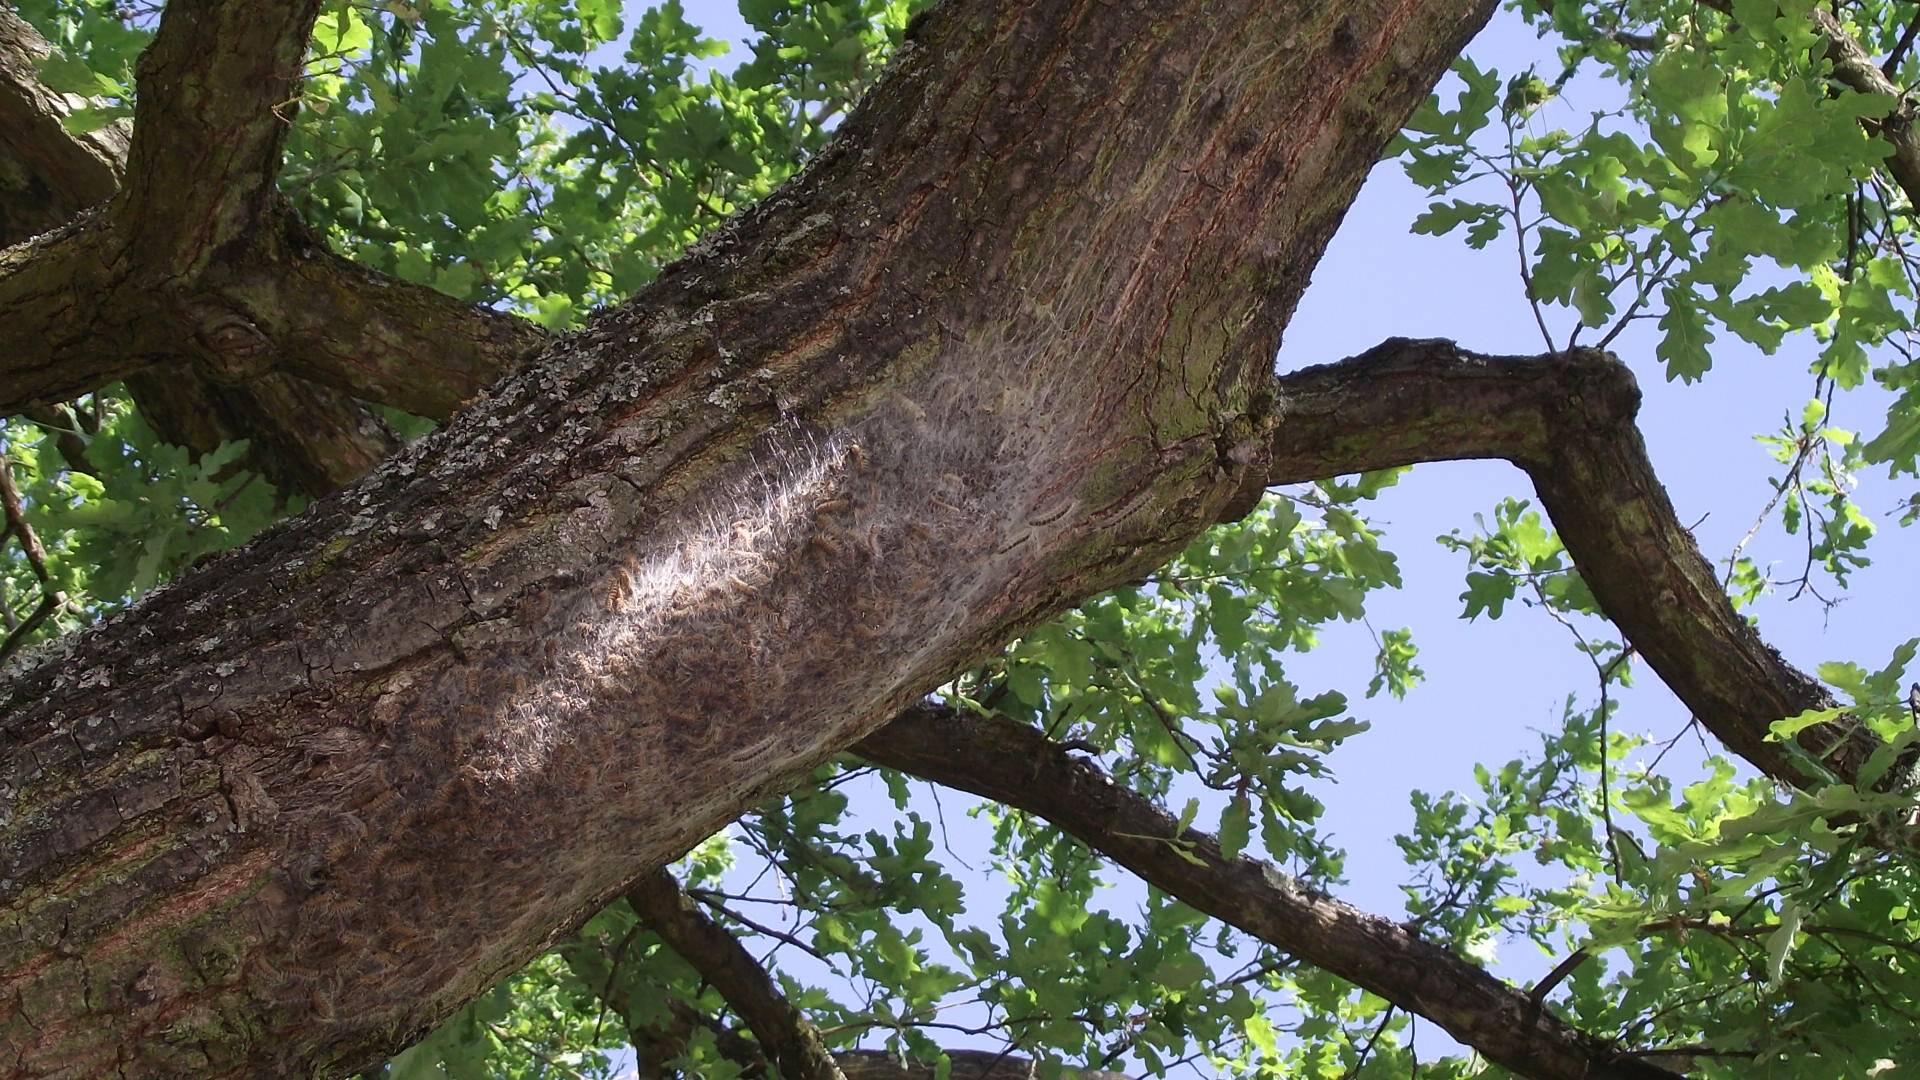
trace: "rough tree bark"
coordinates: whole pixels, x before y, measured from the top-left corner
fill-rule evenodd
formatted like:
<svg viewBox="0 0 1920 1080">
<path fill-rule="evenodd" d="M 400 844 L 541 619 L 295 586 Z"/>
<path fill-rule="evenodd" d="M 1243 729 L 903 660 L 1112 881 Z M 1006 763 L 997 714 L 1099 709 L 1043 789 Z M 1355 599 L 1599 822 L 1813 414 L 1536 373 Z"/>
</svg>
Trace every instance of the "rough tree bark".
<svg viewBox="0 0 1920 1080">
<path fill-rule="evenodd" d="M 1353 4 L 949 2 L 923 21 L 891 72 L 804 174 L 617 310 L 606 312 L 356 487 L 40 658 L 5 690 L 0 857 L 0 1036 L 8 1076 L 326 1075 L 364 1066 L 404 1043 L 621 889 L 886 718 L 965 661 L 1083 595 L 1148 571 L 1206 524 L 1247 505 L 1265 483 L 1273 347 L 1310 268 L 1382 145 L 1489 10 L 1485 0 Z M 79 391 L 70 361 L 150 355 L 153 326 L 200 344 L 195 363 L 238 365 L 300 349 L 299 328 L 262 296 L 330 262 L 270 227 L 276 131 L 256 113 L 198 123 L 181 101 L 219 102 L 223 88 L 286 78 L 314 6 L 175 0 L 145 63 L 127 187 L 110 207 L 0 256 L 0 310 L 31 315 L 90 297 L 143 301 L 122 266 L 157 267 L 188 282 L 75 337 L 75 323 L 5 324 L 3 336 L 42 349 L 13 408 Z M 224 179 L 171 218 L 157 215 L 169 177 L 208 161 Z M 369 332 L 360 368 L 307 348 L 303 374 L 374 370 L 396 351 Z M 244 43 L 267 26 L 272 47 L 196 67 L 195 42 Z M 165 100 L 172 70 L 195 93 Z"/>
<path fill-rule="evenodd" d="M 1270 485 L 1295 483 L 1342 472 L 1459 459 L 1504 459 L 1526 469 L 1602 605 L 1705 727 L 1763 771 L 1789 784 L 1813 782 L 1766 734 L 1773 719 L 1834 704 L 1821 686 L 1781 660 L 1734 611 L 1655 477 L 1634 421 L 1640 394 L 1625 364 L 1591 350 L 1526 358 L 1472 354 L 1445 340 L 1395 340 L 1353 358 L 1289 373 L 1276 381 L 1280 414 L 1267 466 Z M 1253 859 L 1225 857 L 1212 837 L 1191 829 L 1181 833 L 1173 816 L 1039 733 L 1004 720 L 971 717 L 921 703 L 852 747 L 865 758 L 1039 815 L 1168 894 L 1437 1024 L 1490 1060 L 1527 1076 L 1570 1080 L 1671 1076 L 1643 1050 L 1583 1033 L 1557 1020 L 1546 1004 L 1554 978 L 1527 992 L 1502 983 L 1469 961 L 1421 939 L 1416 929 L 1368 915 Z M 737 947 L 693 938 L 661 925 L 677 910 L 661 899 L 658 874 L 653 892 L 628 894 L 642 919 L 713 984 L 742 984 Z M 1843 724 L 1802 732 L 1802 748 L 1851 782 L 1876 742 L 1856 727 Z M 777 1015 L 783 1003 L 760 994 L 734 1004 L 741 1015 Z M 773 1047 L 809 1037 L 803 1020 L 760 1039 Z M 634 1044 L 652 1046 L 675 1033 L 639 1030 Z M 747 1064 L 760 1052 L 750 1042 L 732 1054 Z M 599 962 L 602 973 L 620 962 L 610 955 Z"/>
<path fill-rule="evenodd" d="M 1790 783 L 1811 781 L 1767 734 L 1773 719 L 1834 704 L 1818 684 L 1782 661 L 1734 611 L 1657 481 L 1634 421 L 1641 395 L 1627 366 L 1602 353 L 1583 351 L 1532 357 L 1484 357 L 1442 340 L 1391 340 L 1359 357 L 1289 373 L 1276 381 L 1279 423 L 1267 467 L 1269 484 L 1295 483 L 1336 473 L 1443 460 L 1502 458 L 1524 468 L 1571 546 L 1591 587 L 1628 637 L 1709 730 L 1764 771 Z M 1032 729 L 920 704 L 853 746 L 855 754 L 1041 816 L 1163 891 L 1292 955 L 1367 988 L 1521 1075 L 1571 1080 L 1672 1075 L 1636 1048 L 1593 1037 L 1561 1023 L 1545 1004 L 1550 983 L 1529 992 L 1504 984 L 1469 961 L 1421 939 L 1416 929 L 1372 916 L 1304 887 L 1270 864 L 1223 856 L 1212 837 L 1190 829 L 1181 835 L 1174 817 Z M 662 874 L 628 896 L 647 924 L 716 986 L 749 984 L 746 992 L 727 992 L 738 1012 L 773 1027 L 784 1003 L 753 992 L 735 946 L 674 932 Z M 1803 732 L 1802 746 L 1841 776 L 1853 778 L 1875 743 L 1858 729 L 1838 725 Z M 775 1048 L 808 1038 L 803 1020 L 759 1040 Z M 673 1033 L 637 1031 L 635 1045 L 651 1045 Z"/>
</svg>

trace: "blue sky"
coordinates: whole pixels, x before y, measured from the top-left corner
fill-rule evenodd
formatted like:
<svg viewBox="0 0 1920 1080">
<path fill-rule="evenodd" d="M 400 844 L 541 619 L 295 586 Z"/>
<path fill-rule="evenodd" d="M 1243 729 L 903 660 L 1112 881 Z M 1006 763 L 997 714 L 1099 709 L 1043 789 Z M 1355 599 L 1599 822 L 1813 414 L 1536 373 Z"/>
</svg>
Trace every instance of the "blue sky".
<svg viewBox="0 0 1920 1080">
<path fill-rule="evenodd" d="M 1370 603 L 1376 626 L 1412 625 L 1429 680 L 1403 703 L 1369 702 L 1366 711 L 1377 727 L 1337 761 L 1343 774 L 1367 781 L 1347 784 L 1329 805 L 1354 853 L 1355 899 L 1379 905 L 1362 851 L 1375 850 L 1410 819 L 1401 790 L 1469 785 L 1474 761 L 1500 762 L 1528 746 L 1527 727 L 1554 725 L 1567 692 L 1593 697 L 1592 669 L 1545 616 L 1511 612 L 1499 621 L 1459 622 L 1462 561 L 1428 541 L 1454 528 L 1472 529 L 1471 516 L 1509 493 L 1532 497 L 1524 477 L 1505 463 L 1463 462 L 1420 466 L 1379 500 L 1376 517 L 1389 526 L 1407 586 Z M 1509 235 L 1476 253 L 1454 237 L 1411 236 L 1406 226 L 1428 201 L 1391 162 L 1377 168 L 1322 260 L 1278 355 L 1282 370 L 1356 353 L 1390 335 L 1451 337 L 1480 352 L 1534 353 L 1542 347 L 1517 279 L 1515 250 Z M 1771 357 L 1724 334 L 1714 347 L 1714 369 L 1701 384 L 1668 383 L 1653 356 L 1652 326 L 1644 321 L 1613 343 L 1614 351 L 1633 368 L 1646 395 L 1640 422 L 1652 458 L 1682 520 L 1689 522 L 1710 561 L 1730 553 L 1772 493 L 1767 481 L 1779 468 L 1752 435 L 1777 428 L 1784 414 L 1797 414 L 1810 388 L 1811 338 L 1792 339 Z M 1826 613 L 1811 599 L 1766 598 L 1755 609 L 1768 640 L 1804 669 L 1834 658 L 1882 664 L 1891 648 L 1920 629 L 1911 614 L 1920 595 L 1911 567 L 1920 538 L 1888 517 L 1898 487 L 1868 478 L 1863 497 L 1882 529 L 1872 568 L 1858 575 L 1845 603 Z M 1535 61 L 1551 76 L 1552 55 L 1513 14 L 1503 11 L 1467 52 L 1481 66 L 1512 73 Z M 1686 724 L 1687 712 L 1644 667 L 1638 685 L 1623 697 L 1622 727 L 1669 737 Z M 1575 127 L 1612 101 L 1577 83 L 1535 118 L 1542 125 Z M 1835 403 L 1838 424 L 1876 431 L 1886 400 L 1869 389 Z M 1758 561 L 1794 568 L 1800 539 L 1765 530 L 1748 549 Z M 1338 647 L 1306 658 L 1354 686 L 1368 658 Z M 1559 312 L 1558 337 L 1573 323 L 1564 308 Z"/>
<path fill-rule="evenodd" d="M 1523 475 L 1503 463 L 1465 462 L 1420 466 L 1378 501 L 1373 512 L 1401 560 L 1406 587 L 1369 601 L 1374 628 L 1412 627 L 1427 680 L 1403 701 L 1360 700 L 1371 671 L 1374 644 L 1364 625 L 1337 626 L 1320 650 L 1289 663 L 1290 675 L 1307 690 L 1340 689 L 1356 701 L 1354 712 L 1375 724 L 1332 759 L 1339 779 L 1319 792 L 1328 804 L 1327 827 L 1350 852 L 1344 898 L 1374 911 L 1398 915 L 1407 872 L 1392 839 L 1412 824 L 1408 791 L 1472 790 L 1474 763 L 1498 764 L 1535 748 L 1533 730 L 1556 728 L 1568 693 L 1593 700 L 1593 669 L 1545 615 L 1513 608 L 1499 621 L 1460 622 L 1463 560 L 1432 542 L 1435 535 L 1472 527 L 1504 495 L 1532 496 Z M 1447 337 L 1478 351 L 1533 353 L 1542 346 L 1521 292 L 1510 235 L 1477 253 L 1454 237 L 1414 236 L 1407 227 L 1428 202 L 1392 162 L 1377 168 L 1318 267 L 1278 355 L 1282 370 L 1351 356 L 1390 336 Z M 1721 335 L 1708 380 L 1692 387 L 1663 380 L 1650 333 L 1638 328 L 1615 341 L 1614 349 L 1639 375 L 1646 397 L 1640 421 L 1652 455 L 1683 521 L 1701 521 L 1695 532 L 1710 561 L 1731 552 L 1771 493 L 1766 480 L 1778 468 L 1753 437 L 1798 412 L 1810 386 L 1811 341 L 1792 340 L 1771 358 Z M 1808 669 L 1827 659 L 1853 659 L 1877 668 L 1895 644 L 1920 631 L 1911 613 L 1920 594 L 1913 570 L 1920 537 L 1887 515 L 1898 491 L 1870 475 L 1865 500 L 1882 530 L 1873 567 L 1859 574 L 1846 602 L 1826 613 L 1811 599 L 1765 598 L 1756 609 L 1764 634 L 1792 661 Z M 1551 78 L 1553 55 L 1514 14 L 1502 11 L 1467 54 L 1506 76 L 1537 62 Z M 1683 729 L 1688 714 L 1644 669 L 1636 687 L 1624 694 L 1617 727 L 1666 739 Z M 745 56 L 749 31 L 725 0 L 686 0 L 688 19 L 736 45 L 723 67 Z M 1542 125 L 1577 127 L 1592 110 L 1613 105 L 1601 89 L 1576 83 L 1535 117 Z M 1874 430 L 1885 403 L 1870 392 L 1837 403 L 1837 424 Z M 1800 542 L 1773 529 L 1763 532 L 1748 550 L 1758 561 L 1793 567 Z M 959 812 L 971 800 L 949 793 L 943 804 L 959 850 L 978 866 L 979 839 Z M 1551 965 L 1540 956 L 1502 955 L 1502 970 L 1519 979 Z M 898 816 L 876 789 L 859 811 L 881 824 Z M 1137 886 L 1117 888 L 1109 905 L 1118 912 L 1133 907 Z M 1700 756 L 1696 742 L 1686 758 L 1666 762 L 1669 773 L 1690 769 Z M 1437 1052 L 1444 1038 L 1425 1031 L 1419 1044 Z M 988 912 L 996 890 L 989 882 L 978 895 Z M 1570 313 L 1559 311 L 1559 334 L 1572 326 Z"/>
</svg>

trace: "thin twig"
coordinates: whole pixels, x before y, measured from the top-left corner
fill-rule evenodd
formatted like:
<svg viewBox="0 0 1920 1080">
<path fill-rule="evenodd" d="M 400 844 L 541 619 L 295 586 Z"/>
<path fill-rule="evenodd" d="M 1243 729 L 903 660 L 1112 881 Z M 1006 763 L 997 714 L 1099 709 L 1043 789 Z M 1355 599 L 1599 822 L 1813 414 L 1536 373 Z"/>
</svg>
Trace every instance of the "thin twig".
<svg viewBox="0 0 1920 1080">
<path fill-rule="evenodd" d="M 641 930 L 641 925 L 637 923 L 634 927 L 630 928 L 613 951 L 613 958 L 608 976 L 599 996 L 600 1007 L 596 1016 L 591 1043 L 598 1045 L 603 1022 L 607 1012 L 607 1003 L 611 998 L 613 988 L 632 942 Z"/>
<path fill-rule="evenodd" d="M 1914 19 L 1910 21 L 1882 64 L 1882 71 L 1890 80 L 1894 78 L 1898 65 L 1914 42 L 1916 35 L 1920 33 L 1920 13 L 1916 13 Z"/>
<path fill-rule="evenodd" d="M 67 599 L 63 591 L 52 588 L 51 577 L 47 568 L 45 551 L 37 535 L 26 520 L 22 500 L 11 471 L 11 463 L 6 455 L 0 453 L 0 509 L 4 509 L 5 531 L 17 540 L 41 586 L 42 598 L 32 614 L 9 630 L 4 640 L 0 640 L 0 662 L 4 662 L 43 623 L 58 612 Z"/>
<path fill-rule="evenodd" d="M 64 603 L 64 595 L 57 591 L 45 596 L 34 612 L 7 634 L 6 638 L 0 642 L 0 663 L 4 662 L 45 620 L 53 615 Z"/>
<path fill-rule="evenodd" d="M 1547 996 L 1562 982 L 1590 958 L 1590 953 L 1583 947 L 1573 951 L 1535 985 L 1529 992 L 1529 997 L 1536 1008 L 1542 1006 Z"/>
<path fill-rule="evenodd" d="M 1358 1075 L 1370 1056 L 1378 1041 L 1385 1033 L 1397 1010 L 1396 1006 L 1389 1004 L 1383 1013 L 1380 1021 L 1367 1039 L 1364 1045 L 1360 1047 L 1355 1062 L 1343 1075 L 1343 1080 L 1349 1080 Z"/>
<path fill-rule="evenodd" d="M 741 914 L 729 906 L 697 894 L 690 894 L 699 902 L 714 909 L 726 917 L 758 933 L 775 939 L 800 949 L 821 962 L 832 965 L 832 961 L 824 954 L 795 935 L 767 926 Z"/>
</svg>

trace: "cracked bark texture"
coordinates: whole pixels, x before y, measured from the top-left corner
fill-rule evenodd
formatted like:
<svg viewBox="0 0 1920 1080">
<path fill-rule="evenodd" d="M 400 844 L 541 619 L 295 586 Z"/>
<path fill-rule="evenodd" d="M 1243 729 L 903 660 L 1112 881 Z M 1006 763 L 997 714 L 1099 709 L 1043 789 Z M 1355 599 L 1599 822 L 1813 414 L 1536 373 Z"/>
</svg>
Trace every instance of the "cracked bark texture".
<svg viewBox="0 0 1920 1080">
<path fill-rule="evenodd" d="M 1143 573 L 1264 485 L 1272 349 L 1314 262 L 1381 147 L 1488 13 L 1488 2 L 1409 0 L 1354 4 L 983 2 L 945 4 L 923 20 L 887 76 L 802 176 L 683 260 L 632 302 L 601 315 L 363 482 L 18 669 L 1 699 L 0 1076 L 336 1075 L 379 1061 L 620 891 L 888 717 L 962 664 L 1082 596 Z M 22 279 L 92 274 L 126 237 L 107 211 L 0 257 L 0 312 Z M 143 234 L 178 267 L 220 267 L 258 202 L 245 193 Z M 191 32 L 257 6 L 178 0 L 160 28 Z M 137 134 L 126 204 L 152 206 L 138 171 L 173 169 L 166 146 L 145 157 Z M 239 125 L 229 160 L 240 175 L 260 162 L 258 125 Z"/>
</svg>

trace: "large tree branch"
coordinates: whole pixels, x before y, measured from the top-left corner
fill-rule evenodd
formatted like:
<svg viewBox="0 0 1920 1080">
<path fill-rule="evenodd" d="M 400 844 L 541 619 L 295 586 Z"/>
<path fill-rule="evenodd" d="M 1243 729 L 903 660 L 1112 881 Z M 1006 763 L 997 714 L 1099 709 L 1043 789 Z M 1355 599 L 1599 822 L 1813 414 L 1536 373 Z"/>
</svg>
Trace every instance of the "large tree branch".
<svg viewBox="0 0 1920 1080">
<path fill-rule="evenodd" d="M 250 234 L 246 248 L 231 248 L 191 279 L 169 278 L 129 245 L 116 219 L 94 212 L 42 237 L 0 251 L 0 416 L 70 399 L 134 373 L 174 363 L 193 363 L 215 382 L 238 383 L 274 372 L 302 377 L 366 400 L 442 420 L 536 350 L 548 337 L 535 325 L 360 266 L 331 252 L 275 200 L 273 212 Z"/>
<path fill-rule="evenodd" d="M 527 319 L 456 299 L 427 286 L 401 280 L 341 256 L 305 225 L 283 200 L 277 199 L 253 236 L 250 256 L 233 260 L 208 281 L 243 316 L 250 345 L 238 359 L 237 374 L 255 369 L 257 355 L 275 370 L 296 375 L 365 400 L 443 421 L 550 341 L 548 333 Z"/>
<path fill-rule="evenodd" d="M 18 278 L 13 285 L 40 279 L 33 292 L 47 303 L 25 299 L 16 306 L 33 318 L 14 327 L 15 336 L 53 342 L 62 334 L 80 334 L 65 349 L 89 353 L 112 367 L 64 363 L 61 374 L 89 381 L 105 376 L 124 377 L 148 424 L 165 441 L 203 454 L 232 439 L 252 443 L 244 463 L 283 489 L 317 495 L 345 485 L 391 454 L 399 442 L 377 415 L 338 392 L 273 370 L 225 384 L 186 362 L 150 369 L 154 356 L 114 350 L 112 340 L 86 334 L 100 323 L 73 325 L 85 302 L 73 294 L 100 288 L 107 279 L 87 263 L 112 251 L 83 225 Z M 73 97 L 52 92 L 40 82 L 33 63 L 51 52 L 47 43 L 15 13 L 0 8 L 0 177 L 0 247 L 58 227 L 117 193 L 127 154 L 129 126 L 122 122 L 77 135 L 62 122 L 73 116 Z M 313 302 L 323 292 L 302 284 L 300 301 L 279 298 L 299 319 L 347 322 L 334 305 Z M 72 466 L 88 470 L 80 437 L 64 435 L 60 447 Z M 326 336 L 304 326 L 294 341 L 324 341 Z M 55 418 L 50 405 L 27 410 L 38 418 Z M 56 353 L 60 348 L 42 344 L 41 353 Z M 192 178 L 199 185 L 219 180 Z"/>
<path fill-rule="evenodd" d="M 17 414 L 36 407 L 62 403 L 155 364 L 119 307 L 104 306 L 121 291 L 121 277 L 113 262 L 118 247 L 103 213 L 93 209 L 54 228 L 0 248 L 0 415 Z"/>
<path fill-rule="evenodd" d="M 207 5 L 173 5 L 154 62 L 143 66 L 141 125 L 166 134 L 146 143 L 147 196 L 177 200 L 177 206 L 142 205 L 132 189 L 111 214 L 89 216 L 27 247 L 0 254 L 0 414 L 124 379 L 161 439 L 203 453 L 228 440 L 252 443 L 246 464 L 284 488 L 315 495 L 334 490 L 388 456 L 398 443 L 380 420 L 348 394 L 443 419 L 545 338 L 531 323 L 464 304 L 428 288 L 396 281 L 332 254 L 268 188 L 289 117 L 292 80 L 253 78 L 267 68 L 299 69 L 297 50 L 288 61 L 286 35 L 303 34 L 300 10 L 270 5 L 280 18 L 252 25 L 253 11 L 237 16 L 250 26 L 231 55 L 194 37 L 209 30 Z M 0 177 L 0 247 L 61 226 L 115 193 L 128 148 L 125 124 L 75 136 L 61 122 L 72 112 L 72 99 L 45 89 L 32 64 L 50 48 L 23 20 L 0 10 Z M 211 247 L 222 251 L 211 260 L 190 254 Z"/>
<path fill-rule="evenodd" d="M 533 324 L 382 275 L 332 254 L 271 191 L 315 4 L 224 5 L 202 1 L 169 4 L 153 49 L 143 56 L 131 183 L 109 212 L 75 220 L 79 211 L 114 195 L 128 146 L 124 126 L 75 137 L 62 124 L 72 103 L 41 85 L 31 62 L 50 48 L 22 19 L 0 11 L 0 174 L 13 162 L 21 178 L 0 192 L 0 247 L 64 225 L 63 231 L 0 254 L 0 415 L 63 400 L 150 368 L 192 364 L 209 385 L 194 392 L 208 398 L 250 381 L 296 375 L 364 399 L 442 420 L 541 345 L 547 336 Z M 293 443 L 303 425 L 291 415 L 272 428 L 229 433 L 272 445 Z M 331 473 L 384 448 L 369 444 L 348 455 L 330 455 L 324 442 L 301 456 L 326 458 Z M 356 415 L 338 411 L 317 426 L 336 431 L 357 427 Z M 286 392 L 267 387 L 252 396 L 270 400 Z"/>
<path fill-rule="evenodd" d="M 206 454 L 225 441 L 245 439 L 251 444 L 244 464 L 284 489 L 315 495 L 327 493 L 361 475 L 396 449 L 399 440 L 372 411 L 337 390 L 270 368 L 219 375 L 185 349 L 184 332 L 167 317 L 158 329 L 143 299 L 115 306 L 128 288 L 112 268 L 117 245 L 112 229 L 99 214 L 90 212 L 71 224 L 0 253 L 0 369 L 8 380 L 0 392 L 10 410 L 32 414 L 53 407 L 22 402 L 77 395 L 123 379 L 149 425 L 163 441 Z M 308 303 L 295 318 L 305 320 L 324 305 Z M 307 348 L 325 340 L 315 335 L 304 340 Z"/>
<path fill-rule="evenodd" d="M 1247 857 L 1225 857 L 1212 835 L 1180 827 L 1174 817 L 1034 729 L 1000 718 L 981 718 L 924 703 L 907 710 L 851 749 L 868 760 L 1034 813 L 1183 902 L 1437 1024 L 1490 1060 L 1536 1080 L 1671 1080 L 1673 1074 L 1564 1023 L 1520 991 L 1409 929 L 1306 888 L 1269 864 Z"/>
<path fill-rule="evenodd" d="M 1480 458 L 1505 458 L 1527 472 L 1572 557 L 1603 610 L 1699 721 L 1735 752 L 1769 775 L 1803 787 L 1816 783 L 1768 733 L 1774 721 L 1835 703 L 1819 684 L 1783 660 L 1734 609 L 1655 475 L 1634 420 L 1641 396 L 1629 370 L 1609 355 L 1588 349 L 1540 357 L 1493 357 L 1465 352 L 1449 341 L 1393 339 L 1357 357 L 1280 376 L 1271 481 L 1276 484 L 1427 461 Z M 1846 718 L 1802 732 L 1798 742 L 1842 779 L 1851 780 L 1881 740 Z"/>
</svg>

